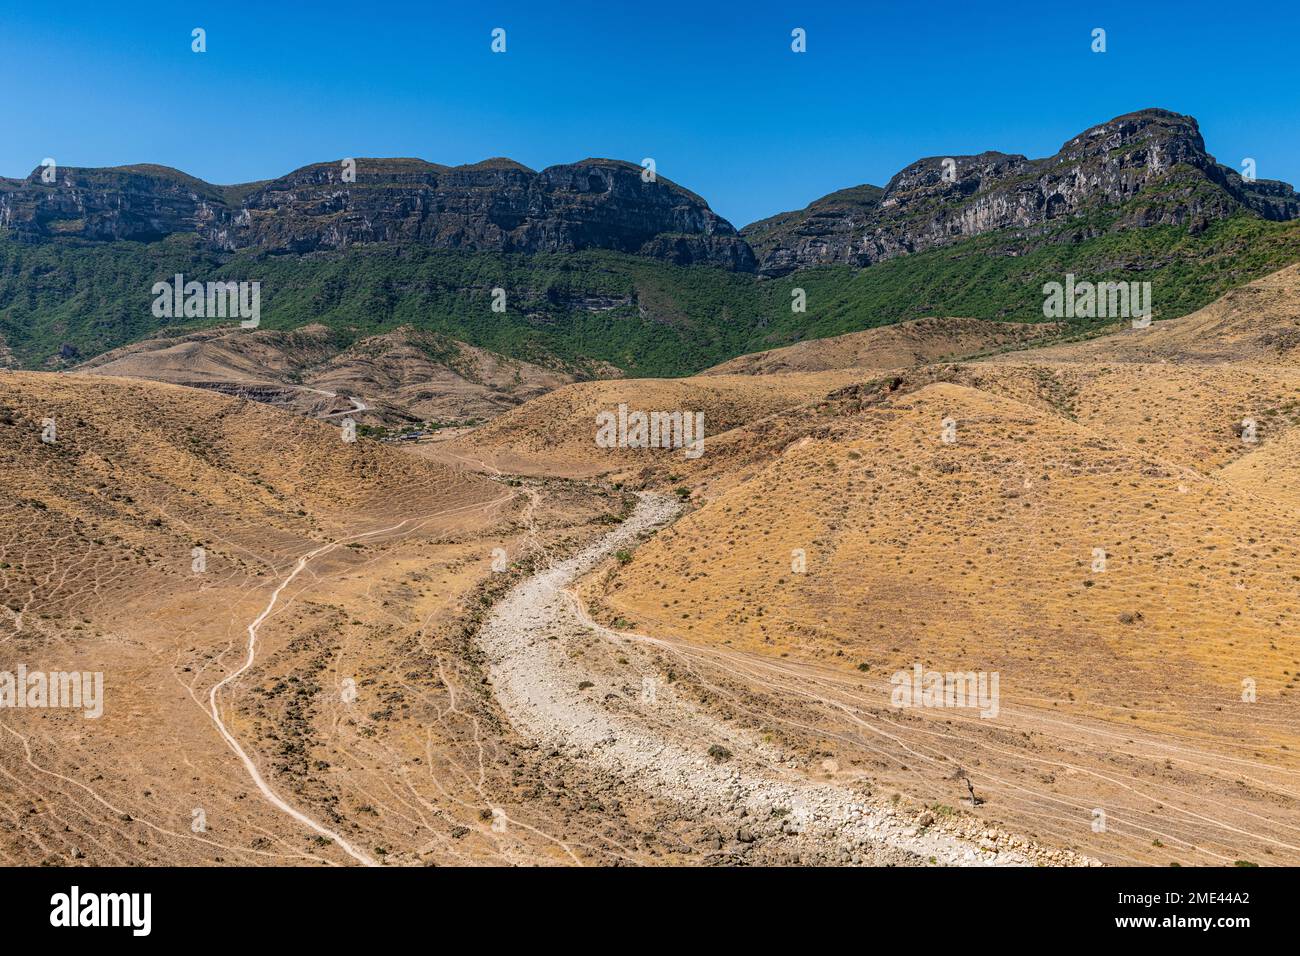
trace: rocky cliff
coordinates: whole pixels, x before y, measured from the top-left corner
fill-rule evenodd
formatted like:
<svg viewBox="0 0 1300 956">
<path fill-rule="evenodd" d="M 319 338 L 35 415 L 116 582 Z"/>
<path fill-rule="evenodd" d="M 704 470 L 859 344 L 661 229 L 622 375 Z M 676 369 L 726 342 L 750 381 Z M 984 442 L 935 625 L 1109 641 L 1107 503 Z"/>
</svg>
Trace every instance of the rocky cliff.
<svg viewBox="0 0 1300 956">
<path fill-rule="evenodd" d="M 1300 198 L 1290 186 L 1276 181 L 1249 181 L 1208 154 L 1194 118 L 1150 108 L 1096 126 L 1067 141 L 1057 154 L 1038 160 L 999 152 L 922 159 L 902 170 L 883 188 L 864 186 L 831 194 L 803 209 L 754 223 L 740 231 L 757 253 L 761 271 L 774 276 L 806 267 L 833 264 L 860 266 L 1002 229 L 1017 229 L 1020 239 L 1079 239 L 1109 231 L 1168 224 L 1200 231 L 1211 221 L 1247 211 L 1272 221 L 1300 217 Z"/>
<path fill-rule="evenodd" d="M 252 247 L 274 252 L 304 253 L 372 242 L 411 242 L 443 249 L 532 253 L 606 249 L 652 256 L 681 264 L 705 263 L 748 272 L 756 266 L 751 250 L 731 225 L 711 211 L 703 199 L 662 178 L 645 183 L 641 167 L 624 162 L 594 159 L 535 171 L 506 159 L 450 168 L 413 159 L 356 159 L 354 178 L 346 178 L 343 162 L 315 164 L 268 182 L 228 187 L 214 186 L 163 166 L 135 166 L 100 169 L 58 168 L 55 183 L 43 183 L 40 168 L 24 180 L 0 179 L 0 224 L 22 240 L 39 241 L 63 235 L 94 240 L 153 240 L 175 233 L 194 232 L 214 248 L 229 251 Z"/>
<path fill-rule="evenodd" d="M 1037 160 L 999 152 L 921 159 L 896 174 L 884 188 L 866 185 L 838 191 L 799 210 L 764 219 L 738 232 L 701 198 L 662 178 L 645 183 L 641 167 L 622 161 L 591 159 L 535 171 L 504 158 L 454 168 L 414 159 L 356 159 L 353 178 L 343 162 L 318 163 L 270 181 L 223 188 L 165 167 L 144 165 L 101 169 L 59 168 L 55 183 L 43 183 L 40 168 L 24 180 L 0 179 L 0 226 L 23 240 L 39 242 L 62 236 L 96 240 L 151 240 L 182 232 L 195 233 L 217 251 L 255 248 L 280 253 L 307 253 L 378 242 L 416 243 L 439 249 L 525 253 L 561 253 L 603 248 L 682 264 L 705 264 L 775 276 L 814 266 L 840 264 L 858 267 L 999 230 L 1011 230 L 1019 252 L 1036 242 L 1077 241 L 1112 231 L 1166 224 L 1198 232 L 1211 222 L 1244 212 L 1272 221 L 1300 217 L 1300 198 L 1290 186 L 1277 181 L 1249 181 L 1208 154 L 1194 118 L 1152 108 L 1116 118 L 1070 139 L 1055 155 Z"/>
</svg>

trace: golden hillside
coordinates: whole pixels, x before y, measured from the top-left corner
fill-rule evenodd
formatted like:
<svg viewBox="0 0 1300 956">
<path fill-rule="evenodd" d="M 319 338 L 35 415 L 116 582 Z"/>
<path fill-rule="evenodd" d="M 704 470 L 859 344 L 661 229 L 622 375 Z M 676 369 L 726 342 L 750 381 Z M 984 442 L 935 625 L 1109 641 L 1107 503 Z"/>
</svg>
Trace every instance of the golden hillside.
<svg viewBox="0 0 1300 956">
<path fill-rule="evenodd" d="M 961 359 L 1010 347 L 1030 344 L 1059 335 L 1063 327 L 1058 323 L 1012 323 L 963 318 L 944 318 L 934 317 L 911 320 L 895 324 L 832 337 L 810 340 L 779 348 L 740 356 L 706 370 L 702 375 L 765 374 L 820 371 L 855 368 L 892 369 Z"/>
<path fill-rule="evenodd" d="M 258 404 L 171 385 L 99 377 L 15 372 L 0 379 L 0 480 L 19 505 L 5 514 L 13 544 L 28 539 L 34 525 L 48 528 L 35 538 L 59 543 L 60 550 L 92 564 L 113 559 L 115 551 L 136 553 L 164 573 L 189 575 L 190 545 L 219 532 L 222 542 L 212 541 L 210 562 L 235 561 L 242 549 L 307 540 L 353 523 L 358 515 L 399 514 L 420 497 L 459 496 L 477 484 L 471 479 L 409 459 L 369 441 L 344 442 L 339 427 L 276 412 Z M 53 422 L 53 442 L 41 440 L 46 421 Z M 36 556 L 26 549 L 29 566 Z"/>
<path fill-rule="evenodd" d="M 1035 353 L 1022 353 L 1017 360 L 939 367 L 904 374 L 906 381 L 950 381 L 1031 404 L 1183 466 L 1205 471 L 1221 467 L 1243 456 L 1257 452 L 1287 432 L 1300 418 L 1300 369 L 1239 363 L 1217 365 L 1120 363 L 1038 363 L 1031 360 Z M 1255 442 L 1242 441 L 1242 423 L 1248 419 L 1255 423 Z"/>
<path fill-rule="evenodd" d="M 437 334 L 406 328 L 364 339 L 311 370 L 304 380 L 310 386 L 344 394 L 374 398 L 373 406 L 393 419 L 404 417 L 420 420 L 459 421 L 488 418 L 575 380 L 573 374 L 514 359 Z"/>
<path fill-rule="evenodd" d="M 313 415 L 347 412 L 353 405 L 346 399 L 357 396 L 368 408 L 357 420 L 387 422 L 484 419 L 573 380 L 574 375 L 519 361 L 436 334 L 406 327 L 370 336 L 341 349 L 326 326 L 310 325 L 288 332 L 231 328 L 208 329 L 178 337 L 155 338 L 113 350 L 85 363 L 78 371 L 235 391 L 239 387 L 261 399 Z"/>
<path fill-rule="evenodd" d="M 861 377 L 861 373 L 850 371 L 775 376 L 761 380 L 751 376 L 707 376 L 679 379 L 623 379 L 577 383 L 561 388 L 485 424 L 464 438 L 449 443 L 450 453 L 487 461 L 504 471 L 579 476 L 638 472 L 647 467 L 685 473 L 710 456 L 691 462 L 680 449 L 648 448 L 603 448 L 596 445 L 597 415 L 626 404 L 629 410 L 703 412 L 707 448 L 720 436 L 737 427 L 798 406 Z"/>
<path fill-rule="evenodd" d="M 212 705 L 275 794 L 370 857 L 395 863 L 548 860 L 561 853 L 545 834 L 568 826 L 596 854 L 603 845 L 576 785 L 562 801 L 521 805 L 513 786 L 533 786 L 532 757 L 501 757 L 516 747 L 485 699 L 481 676 L 459 643 L 476 588 L 491 577 L 496 547 L 511 561 L 606 529 L 618 504 L 566 489 L 523 493 L 462 469 L 437 464 L 366 439 L 345 443 L 338 427 L 206 391 L 100 376 L 16 373 L 0 377 L 0 486 L 9 504 L 0 521 L 0 671 L 72 671 L 103 674 L 102 715 L 93 719 L 66 708 L 1 710 L 0 860 L 10 864 L 314 864 L 355 862 L 340 846 L 289 817 L 262 794 L 215 721 Z M 524 824 L 503 836 L 492 831 L 490 807 L 502 805 Z M 254 622 L 256 659 L 246 666 Z"/>
<path fill-rule="evenodd" d="M 1299 520 L 1271 502 L 1243 496 L 1225 482 L 1198 479 L 1099 433 L 1025 405 L 954 385 L 933 385 L 863 413 L 852 436 L 797 444 L 751 480 L 719 496 L 644 547 L 618 577 L 612 601 L 641 619 L 696 638 L 827 655 L 839 650 L 884 669 L 957 651 L 973 667 L 1016 673 L 1022 686 L 1061 697 L 1093 680 L 1103 689 L 1146 668 L 1171 669 L 1203 686 L 1237 687 L 1242 676 L 1253 675 L 1273 694 L 1284 695 L 1291 663 L 1286 650 L 1272 645 L 1294 625 L 1300 602 L 1277 601 L 1300 566 Z M 806 553 L 807 574 L 790 573 L 792 549 Z M 943 420 L 956 421 L 956 443 L 940 441 Z M 1098 547 L 1108 555 L 1104 574 L 1090 572 Z M 1234 527 L 1259 531 L 1234 535 Z"/>
<path fill-rule="evenodd" d="M 546 633 L 595 707 L 626 711 L 644 674 L 655 675 L 693 712 L 780 749 L 786 770 L 851 787 L 882 803 L 894 792 L 944 818 L 963 816 L 1113 863 L 1293 863 L 1300 858 L 1300 812 L 1291 796 L 1300 764 L 1297 701 L 1300 561 L 1300 367 L 1260 358 L 1259 336 L 1293 321 L 1285 273 L 1203 310 L 1199 351 L 1127 352 L 1128 335 L 965 362 L 931 362 L 935 329 L 905 329 L 888 349 L 882 335 L 795 353 L 830 370 L 783 372 L 758 355 L 745 374 L 571 383 L 539 395 L 463 436 L 412 450 L 340 439 L 339 427 L 208 392 L 106 376 L 15 374 L 0 380 L 0 478 L 14 504 L 0 526 L 0 575 L 6 609 L 0 662 L 104 670 L 110 707 L 98 723 L 55 713 L 0 714 L 0 768 L 17 782 L 2 807 L 15 826 L 0 851 L 11 862 L 164 862 L 355 862 L 340 846 L 314 837 L 265 800 L 215 728 L 207 697 L 244 659 L 250 626 L 282 583 L 285 592 L 257 636 L 257 663 L 222 690 L 217 710 L 279 793 L 367 856 L 392 862 L 551 862 L 585 856 L 631 862 L 659 855 L 647 833 L 713 846 L 712 833 L 625 788 L 613 814 L 608 780 L 526 744 L 493 704 L 494 686 L 471 639 L 498 547 L 520 575 L 605 533 L 630 506 L 613 485 L 677 491 L 688 509 L 669 529 L 640 536 L 573 588 L 607 632 Z M 1000 714 L 989 720 L 963 709 L 901 710 L 890 705 L 890 675 L 914 667 L 1000 676 Z M 598 447 L 597 415 L 618 408 L 704 413 L 704 451 Z M 410 402 L 420 382 L 393 375 L 392 355 L 425 347 L 398 337 L 314 364 L 321 390 L 349 394 L 349 374 Z M 219 822 L 209 838 L 186 835 L 193 807 Z M 502 804 L 522 826 L 498 835 L 490 814 Z M 360 708 L 339 701 L 347 679 L 361 690 Z M 203 547 L 208 570 L 192 571 L 192 548 Z M 837 367 L 877 357 L 899 367 Z M 57 441 L 40 441 L 46 419 L 56 422 Z"/>
<path fill-rule="evenodd" d="M 1146 328 L 1133 328 L 1130 321 L 1109 334 L 1080 343 L 1048 347 L 1032 352 L 1034 361 L 1068 362 L 1213 363 L 1246 362 L 1258 365 L 1296 365 L 1300 343 L 1300 264 L 1296 264 L 1234 289 L 1200 310 L 1178 318 L 1153 322 Z M 1152 293 L 1158 310 L 1160 289 L 1156 287 Z"/>
<path fill-rule="evenodd" d="M 973 756 L 945 758 L 975 762 L 1005 820 L 1115 862 L 1300 858 L 1276 805 L 1297 765 L 1296 689 L 1300 652 L 1291 636 L 1300 617 L 1300 513 L 1250 465 L 1257 456 L 1283 457 L 1298 437 L 1283 414 L 1272 417 L 1257 443 L 1244 443 L 1231 426 L 1243 408 L 1268 408 L 1297 394 L 1300 382 L 1281 370 L 1174 368 L 1163 382 L 1143 366 L 1062 368 L 1022 364 L 937 367 L 891 382 L 892 392 L 865 382 L 725 435 L 722 443 L 745 447 L 748 430 L 780 434 L 782 447 L 764 465 L 698 486 L 705 503 L 587 587 L 587 597 L 606 619 L 670 643 L 691 665 L 778 683 L 817 709 L 785 730 L 802 735 L 817 725 L 839 764 L 870 758 L 874 778 L 942 802 L 956 799 L 950 782 L 908 767 L 935 744 L 929 722 L 940 720 Z M 902 716 L 888 707 L 890 674 L 919 664 L 934 670 L 1000 673 L 1003 715 L 997 726 L 957 712 Z M 1094 778 L 1114 758 L 1108 726 L 1126 736 L 1125 771 L 1151 783 L 1136 790 Z M 1094 806 L 1108 806 L 1126 825 L 1095 838 L 1085 825 Z M 1024 774 L 1059 757 L 1087 776 L 1065 780 L 1057 773 Z M 1233 794 L 1234 762 L 1249 757 L 1252 794 Z M 1150 850 L 1152 836 L 1179 849 L 1170 856 Z M 880 736 L 842 736 L 861 721 Z M 1197 754 L 1165 766 L 1163 754 Z M 696 475 L 710 475 L 709 450 Z M 1247 681 L 1258 699 L 1242 701 Z M 942 441 L 946 421 L 956 441 Z"/>
</svg>

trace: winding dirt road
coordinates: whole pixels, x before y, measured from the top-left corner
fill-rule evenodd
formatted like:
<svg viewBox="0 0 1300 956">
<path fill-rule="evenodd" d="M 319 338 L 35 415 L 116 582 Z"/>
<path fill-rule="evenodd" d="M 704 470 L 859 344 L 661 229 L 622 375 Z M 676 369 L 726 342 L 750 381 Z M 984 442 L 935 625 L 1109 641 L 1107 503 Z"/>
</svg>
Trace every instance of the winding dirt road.
<svg viewBox="0 0 1300 956">
<path fill-rule="evenodd" d="M 321 836 L 331 840 L 356 861 L 367 866 L 378 866 L 377 862 L 363 851 L 357 849 L 338 833 L 320 824 L 282 799 L 266 782 L 257 766 L 224 722 L 218 703 L 218 697 L 222 689 L 249 669 L 255 661 L 258 629 L 274 610 L 281 594 L 301 573 L 314 558 L 338 548 L 348 541 L 354 541 L 397 530 L 408 524 L 408 519 L 390 527 L 361 534 L 316 548 L 299 557 L 292 571 L 274 590 L 266 606 L 247 627 L 248 641 L 246 659 L 242 665 L 213 686 L 209 694 L 209 709 L 213 721 L 224 740 L 241 760 L 252 781 L 267 801 L 292 818 L 306 826 Z"/>
</svg>

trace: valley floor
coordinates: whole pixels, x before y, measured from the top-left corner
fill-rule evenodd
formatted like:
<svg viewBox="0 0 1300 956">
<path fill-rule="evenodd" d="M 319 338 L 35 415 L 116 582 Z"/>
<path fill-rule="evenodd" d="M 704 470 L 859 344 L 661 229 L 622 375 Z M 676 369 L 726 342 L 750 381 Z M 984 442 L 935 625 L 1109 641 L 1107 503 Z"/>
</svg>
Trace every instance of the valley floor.
<svg viewBox="0 0 1300 956">
<path fill-rule="evenodd" d="M 879 335 L 794 350 L 689 379 L 588 381 L 558 388 L 475 428 L 421 443 L 340 442 L 338 427 L 206 391 L 102 376 L 16 374 L 0 380 L 0 476 L 14 506 L 0 516 L 0 666 L 104 672 L 105 712 L 99 720 L 57 710 L 0 709 L 0 862 L 9 864 L 544 865 L 630 864 L 1145 865 L 1300 865 L 1300 710 L 1296 705 L 1300 510 L 1295 462 L 1300 433 L 1300 373 L 1259 311 L 1288 315 L 1300 287 L 1293 269 L 1235 292 L 1202 313 L 1106 341 L 904 368 L 819 367 L 872 355 Z M 594 446 L 594 416 L 623 402 L 641 408 L 703 410 L 707 454 Z M 891 676 L 915 665 L 1002 675 L 996 720 L 962 707 L 893 707 Z M 944 327 L 939 320 L 901 331 L 910 350 Z M 59 422 L 58 442 L 40 439 L 45 418 Z"/>
</svg>

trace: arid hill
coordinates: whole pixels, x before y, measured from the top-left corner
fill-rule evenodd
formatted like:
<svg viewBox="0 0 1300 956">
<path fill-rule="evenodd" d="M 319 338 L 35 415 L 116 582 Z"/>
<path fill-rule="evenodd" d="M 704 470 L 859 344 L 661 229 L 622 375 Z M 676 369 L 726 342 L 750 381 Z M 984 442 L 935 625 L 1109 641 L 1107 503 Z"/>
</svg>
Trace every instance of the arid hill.
<svg viewBox="0 0 1300 956">
<path fill-rule="evenodd" d="M 1013 346 L 1028 345 L 1061 333 L 1063 327 L 1057 323 L 1008 323 L 958 318 L 924 318 L 838 336 L 809 340 L 784 347 L 740 356 L 704 371 L 701 375 L 746 374 L 767 374 L 855 368 L 890 369 L 946 361 L 954 361 Z"/>
<path fill-rule="evenodd" d="M 865 409 L 834 440 L 801 440 L 753 478 L 708 502 L 687 521 L 655 538 L 620 575 L 615 599 L 641 621 L 652 617 L 672 629 L 691 628 L 698 639 L 728 639 L 737 644 L 799 646 L 818 655 L 853 646 L 853 662 L 876 640 L 867 621 L 896 622 L 884 628 L 903 656 L 932 653 L 947 642 L 967 643 L 982 660 L 1007 668 L 1050 670 L 1031 678 L 1040 692 L 1058 680 L 1060 695 L 1087 682 L 1038 645 L 1069 629 L 1074 650 L 1095 635 L 1104 653 L 1083 656 L 1095 670 L 1105 657 L 1125 669 L 1203 664 L 1209 669 L 1197 679 L 1211 682 L 1233 639 L 1263 657 L 1240 663 L 1274 694 L 1282 693 L 1290 660 L 1282 648 L 1267 649 L 1300 611 L 1300 602 L 1261 605 L 1245 616 L 1235 584 L 1247 582 L 1257 594 L 1286 591 L 1297 521 L 1271 500 L 1238 496 L 1229 482 L 1195 474 L 1095 430 L 1022 403 L 956 385 L 934 384 Z M 1118 618 L 1141 614 L 1142 641 L 1120 640 L 1130 626 Z M 807 578 L 790 575 L 792 548 L 807 552 Z M 1089 571 L 1095 547 L 1109 553 L 1106 577 Z M 1255 545 L 1230 531 L 1237 525 L 1258 530 Z M 942 441 L 943 421 L 955 421 L 955 442 Z M 653 599 L 670 594 L 670 616 Z M 1219 677 L 1234 689 L 1240 680 L 1232 671 Z M 906 620 L 920 605 L 928 609 L 918 620 Z M 1000 597 L 995 582 L 1015 587 Z M 1166 654 L 1147 656 L 1163 640 Z M 1016 660 L 1018 641 L 1029 657 Z"/>
<path fill-rule="evenodd" d="M 101 717 L 66 708 L 0 708 L 0 860 L 7 864 L 237 864 L 320 865 L 369 859 L 400 864 L 567 859 L 549 833 L 605 853 L 580 780 L 569 781 L 563 800 L 526 802 L 516 794 L 540 779 L 484 696 L 481 677 L 463 650 L 463 623 L 494 563 L 494 547 L 515 563 L 539 547 L 563 547 L 615 520 L 600 495 L 537 491 L 540 514 L 523 521 L 528 495 L 464 470 L 444 467 L 370 440 L 344 441 L 339 427 L 230 397 L 164 384 L 96 376 L 14 373 L 0 377 L 0 487 L 9 503 L 0 518 L 0 673 L 102 673 Z M 492 806 L 504 806 L 519 825 L 505 835 L 492 830 Z M 322 828 L 316 832 L 273 803 L 272 795 Z M 630 846 L 618 823 L 601 820 L 600 831 Z M 270 791 L 265 794 L 225 733 L 239 745 Z"/>
<path fill-rule="evenodd" d="M 1204 364 L 1244 362 L 1260 365 L 1296 365 L 1300 359 L 1300 265 L 1293 265 L 1231 290 L 1199 311 L 1178 318 L 1153 322 L 1147 328 L 1134 328 L 1130 321 L 1114 332 L 1082 342 L 1050 347 L 1033 352 L 1033 360 L 1092 363 L 1121 362 Z M 1158 304 L 1159 289 L 1153 290 Z M 1015 355 L 1003 360 L 1016 361 Z"/>
<path fill-rule="evenodd" d="M 947 771 L 927 757 L 939 742 L 927 717 L 946 722 L 958 749 L 939 748 L 987 787 L 986 799 L 1021 830 L 1114 861 L 1300 858 L 1275 801 L 1295 770 L 1297 649 L 1288 638 L 1300 612 L 1294 592 L 1300 512 L 1235 478 L 1250 455 L 1227 427 L 1216 439 L 1229 469 L 1199 472 L 1144 444 L 1140 429 L 1110 428 L 1100 413 L 1087 425 L 1049 409 L 962 385 L 940 382 L 837 408 L 746 479 L 716 482 L 695 511 L 645 545 L 586 593 L 607 622 L 673 643 L 687 659 L 707 658 L 725 670 L 769 674 L 816 702 L 817 712 L 787 729 L 800 735 L 819 725 L 838 764 L 868 762 L 875 778 L 946 803 L 956 799 Z M 970 712 L 902 713 L 890 709 L 890 675 L 917 665 L 937 671 L 999 673 L 1003 717 L 987 722 Z M 1248 757 L 1256 775 L 1250 793 L 1235 794 L 1232 765 Z M 1110 808 L 1114 832 L 1094 837 L 1087 827 L 1094 807 Z M 1130 739 L 1121 762 L 1104 742 L 1109 726 Z M 1079 779 L 1062 779 L 1055 746 L 1067 746 Z M 1113 772 L 1137 774 L 1144 784 L 1127 793 L 1108 777 Z M 1163 753 L 1183 750 L 1190 759 L 1163 766 Z M 743 427 L 722 438 L 743 447 Z M 1151 854 L 1152 837 L 1170 849 Z M 1210 823 L 1196 819 L 1218 806 Z"/>
<path fill-rule="evenodd" d="M 705 444 L 740 425 L 801 405 L 860 377 L 862 373 L 851 371 L 776 376 L 761 381 L 752 376 L 714 375 L 679 379 L 621 379 L 576 383 L 557 390 L 509 412 L 449 444 L 451 452 L 492 462 L 497 468 L 511 472 L 582 476 L 634 472 L 657 462 L 670 470 L 685 473 L 691 463 L 681 448 L 600 447 L 597 443 L 597 416 L 603 412 L 616 412 L 621 403 L 630 411 L 704 413 Z"/>
<path fill-rule="evenodd" d="M 212 389 L 270 402 L 313 415 L 338 415 L 355 409 L 351 398 L 358 398 L 367 410 L 353 416 L 362 422 L 461 421 L 486 418 L 572 380 L 574 375 L 512 359 L 433 333 L 404 328 L 362 339 L 342 349 L 325 326 L 310 325 L 292 331 L 212 329 L 177 337 L 152 339 L 108 352 L 82 365 L 81 372 L 148 379 Z"/>
<path fill-rule="evenodd" d="M 1300 820 L 1283 809 L 1300 739 L 1294 703 L 1300 654 L 1287 635 L 1296 627 L 1300 518 L 1295 447 L 1300 438 L 1300 371 L 1235 333 L 1241 322 L 1258 334 L 1290 326 L 1296 299 L 1288 269 L 1179 322 L 1159 323 L 1147 336 L 1216 318 L 1224 345 L 1201 332 L 1201 352 L 1066 359 L 1070 349 L 1126 348 L 1129 330 L 1081 345 L 1022 349 L 982 360 L 811 371 L 575 384 L 513 411 L 462 440 L 505 470 L 601 472 L 633 486 L 679 491 L 691 510 L 674 525 L 585 581 L 579 590 L 595 618 L 618 633 L 663 652 L 701 705 L 726 719 L 744 716 L 836 779 L 868 780 L 943 808 L 966 806 L 966 779 L 979 791 L 981 810 L 1018 831 L 1115 863 L 1295 862 L 1300 848 L 1290 834 Z M 697 407 L 714 423 L 699 459 L 669 449 L 605 450 L 593 447 L 594 413 L 618 401 L 640 409 Z M 936 670 L 1000 674 L 1002 715 L 991 721 L 961 710 L 900 711 L 890 706 L 891 674 L 918 665 Z M 829 342 L 825 352 L 865 357 L 857 342 Z"/>
<path fill-rule="evenodd" d="M 461 437 L 407 453 L 366 440 L 345 443 L 336 425 L 207 391 L 97 375 L 12 374 L 0 379 L 0 480 L 15 504 L 0 523 L 0 578 L 6 608 L 0 665 L 104 671 L 105 717 L 89 721 L 61 711 L 0 712 L 0 767 L 15 783 L 4 798 L 0 850 L 10 862 L 529 862 L 786 859 L 792 821 L 764 813 L 757 842 L 654 795 L 505 719 L 497 679 L 512 681 L 511 708 L 533 703 L 669 741 L 691 760 L 737 746 L 731 769 L 847 788 L 881 814 L 894 807 L 915 835 L 956 820 L 967 838 L 1015 853 L 1021 839 L 1114 864 L 1294 864 L 1300 857 L 1292 782 L 1300 770 L 1295 629 L 1300 611 L 1300 371 L 1259 340 L 1295 324 L 1295 270 L 1284 270 L 1186 319 L 1079 343 L 963 361 L 931 360 L 1022 345 L 938 321 L 783 349 L 796 372 L 752 356 L 748 374 L 574 382 L 539 395 Z M 686 511 L 665 531 L 631 533 L 580 578 L 495 638 L 556 664 L 565 680 L 534 700 L 527 691 L 541 676 L 474 643 L 491 595 L 604 534 L 632 506 L 623 489 L 672 492 Z M 220 377 L 271 366 L 282 389 L 305 367 L 319 391 L 368 400 L 328 373 L 338 358 L 306 332 L 249 335 L 223 351 L 173 351 L 168 368 Z M 698 458 L 679 448 L 601 447 L 596 416 L 618 410 L 703 413 L 706 437 Z M 997 676 L 996 710 L 895 707 L 892 678 L 914 669 Z M 397 338 L 341 363 L 384 395 L 408 388 L 377 367 L 419 344 Z M 320 825 L 315 835 L 274 804 L 220 730 L 244 747 L 271 791 Z M 1131 332 L 1165 344 L 1130 354 Z M 646 705 L 646 678 L 671 706 Z"/>
</svg>

